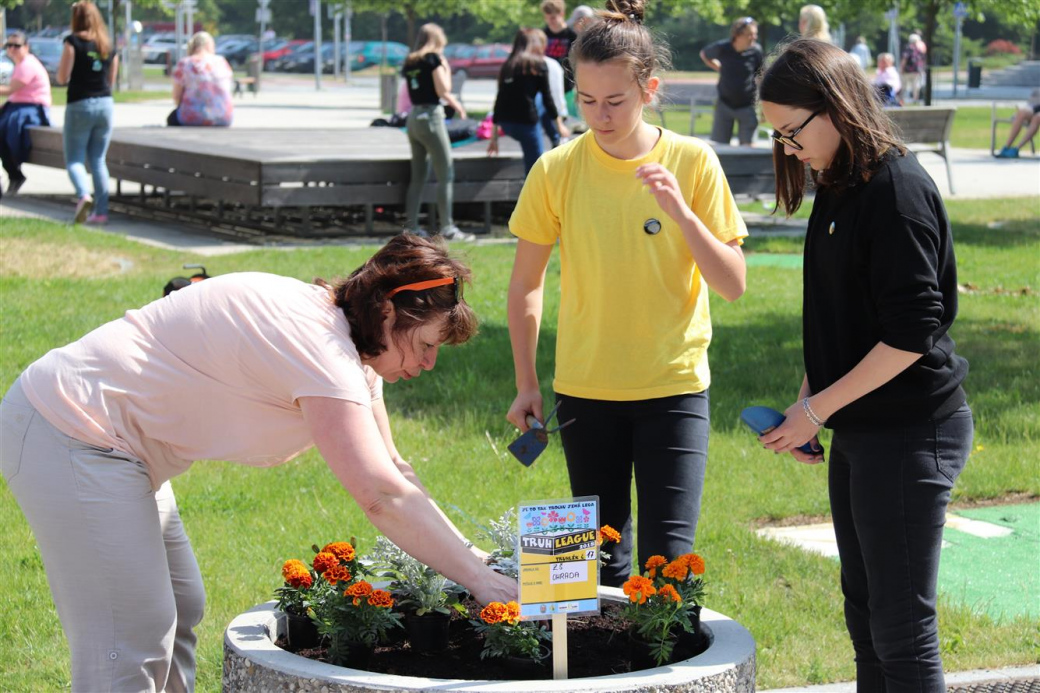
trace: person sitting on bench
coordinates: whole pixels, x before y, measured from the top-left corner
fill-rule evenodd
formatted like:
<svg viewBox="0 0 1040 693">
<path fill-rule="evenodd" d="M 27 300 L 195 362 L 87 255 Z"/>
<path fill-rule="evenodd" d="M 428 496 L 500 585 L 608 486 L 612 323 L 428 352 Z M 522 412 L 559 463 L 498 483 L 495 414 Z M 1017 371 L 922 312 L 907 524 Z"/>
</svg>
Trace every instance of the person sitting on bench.
<svg viewBox="0 0 1040 693">
<path fill-rule="evenodd" d="M 1020 149 L 1034 137 L 1040 129 L 1040 88 L 1033 91 L 1026 106 L 1019 109 L 1013 117 L 1011 130 L 1005 145 L 995 156 L 999 158 L 1018 158 Z M 1019 142 L 1018 147 L 1013 146 L 1016 138 L 1027 121 L 1029 126 Z"/>
<path fill-rule="evenodd" d="M 202 31 L 193 35 L 188 45 L 188 55 L 180 60 L 173 72 L 173 98 L 177 106 L 166 119 L 169 126 L 230 126 L 233 118 L 232 86 L 233 80 L 232 69 L 224 57 L 216 54 L 214 39 L 209 33 Z"/>
</svg>

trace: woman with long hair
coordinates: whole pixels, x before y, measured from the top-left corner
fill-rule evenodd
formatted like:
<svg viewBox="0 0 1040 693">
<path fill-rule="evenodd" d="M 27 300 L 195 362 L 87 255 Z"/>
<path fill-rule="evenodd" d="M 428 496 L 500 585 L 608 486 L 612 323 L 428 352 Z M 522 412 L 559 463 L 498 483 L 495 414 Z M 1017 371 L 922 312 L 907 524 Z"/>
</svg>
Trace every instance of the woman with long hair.
<svg viewBox="0 0 1040 693">
<path fill-rule="evenodd" d="M 812 38 L 824 41 L 829 43 L 833 41 L 829 30 L 829 26 L 825 11 L 820 5 L 810 4 L 802 7 L 799 13 L 799 32 L 803 38 Z"/>
<path fill-rule="evenodd" d="M 531 28 L 521 28 L 515 36 L 510 55 L 500 69 L 497 92 L 493 113 L 494 128 L 488 146 L 488 156 L 498 154 L 498 126 L 510 137 L 520 142 L 526 174 L 545 150 L 536 95 L 541 94 L 546 117 L 555 121 L 559 116 L 552 93 L 545 59 L 532 48 L 541 38 Z"/>
<path fill-rule="evenodd" d="M 450 142 L 445 122 L 446 115 L 442 101 L 454 108 L 459 117 L 466 118 L 466 110 L 451 92 L 451 72 L 443 53 L 448 41 L 443 30 L 438 24 L 428 23 L 420 27 L 416 37 L 415 48 L 406 58 L 401 73 L 405 81 L 412 106 L 407 118 L 407 134 L 411 150 L 411 173 L 406 200 L 406 211 L 408 230 L 421 235 L 429 234 L 419 227 L 418 220 L 423 191 L 429 172 L 431 161 L 438 182 L 437 195 L 439 235 L 450 240 L 474 240 L 474 235 L 461 232 L 453 222 L 453 189 L 454 171 Z"/>
<path fill-rule="evenodd" d="M 113 128 L 113 108 L 112 89 L 117 78 L 119 58 L 115 53 L 105 24 L 96 5 L 88 0 L 80 0 L 71 6 L 71 32 L 65 39 L 57 76 L 59 84 L 68 84 L 67 102 L 63 132 L 63 141 L 67 172 L 76 191 L 77 199 L 74 221 L 101 224 L 108 222 L 109 175 L 105 159 Z M 89 163 L 93 180 L 93 198 L 88 190 L 86 167 Z"/>
<path fill-rule="evenodd" d="M 797 450 L 825 426 L 833 431 L 828 478 L 831 510 L 840 558 L 845 620 L 855 652 L 858 691 L 945 691 L 936 616 L 936 584 L 945 514 L 954 482 L 965 465 L 972 441 L 973 421 L 962 384 L 969 366 L 957 353 L 950 333 L 957 311 L 957 278 L 951 226 L 935 183 L 900 140 L 857 60 L 836 46 L 800 38 L 783 47 L 760 81 L 759 96 L 764 116 L 773 126 L 777 204 L 790 216 L 805 200 L 807 164 L 816 190 L 804 248 L 803 341 L 805 371 L 796 402 L 785 411 L 786 421 L 761 438 L 766 447 L 812 465 L 823 461 L 822 455 L 809 455 Z"/>
<path fill-rule="evenodd" d="M 554 247 L 560 247 L 560 302 L 553 387 L 561 421 L 575 420 L 560 431 L 573 496 L 599 495 L 603 522 L 620 529 L 623 537 L 602 572 L 602 583 L 619 587 L 631 574 L 634 549 L 632 482 L 634 474 L 638 507 L 638 554 L 641 567 L 654 554 L 673 558 L 690 551 L 695 539 L 705 477 L 710 424 L 708 389 L 711 380 L 707 352 L 712 335 L 708 288 L 732 302 L 745 288 L 745 262 L 740 246 L 747 232 L 715 152 L 702 140 L 680 136 L 644 121 L 644 111 L 656 97 L 667 52 L 643 25 L 643 0 L 611 0 L 579 36 L 570 50 L 580 110 L 590 130 L 542 156 L 529 173 L 508 227 L 518 239 L 508 298 L 508 319 L 518 391 L 506 418 L 526 432 L 528 415 L 543 421 L 543 399 L 535 363 L 548 265 Z"/>
<path fill-rule="evenodd" d="M 72 691 L 194 691 L 196 633 L 206 602 L 203 581 L 169 481 L 199 460 L 225 460 L 259 468 L 279 465 L 315 446 L 343 488 L 381 533 L 425 564 L 468 589 L 481 603 L 516 599 L 516 582 L 484 565 L 482 555 L 445 516 L 394 443 L 382 384 L 415 378 L 435 367 L 441 346 L 464 343 L 476 333 L 478 319 L 461 294 L 471 270 L 448 254 L 445 243 L 401 233 L 335 286 L 257 272 L 226 274 L 178 290 L 41 356 L 22 373 L 0 403 L 0 472 L 31 526 L 71 653 Z"/>
</svg>

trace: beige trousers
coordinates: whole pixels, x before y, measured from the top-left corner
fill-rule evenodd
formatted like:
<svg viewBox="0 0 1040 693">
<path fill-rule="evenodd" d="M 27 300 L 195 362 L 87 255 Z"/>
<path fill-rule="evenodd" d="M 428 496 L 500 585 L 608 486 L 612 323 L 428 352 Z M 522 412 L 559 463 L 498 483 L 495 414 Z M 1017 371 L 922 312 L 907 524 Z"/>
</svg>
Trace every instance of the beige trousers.
<svg viewBox="0 0 1040 693">
<path fill-rule="evenodd" d="M 133 456 L 84 444 L 61 433 L 38 413 L 15 382 L 0 404 L 0 471 L 29 522 L 41 552 L 53 599 L 71 650 L 73 692 L 193 691 L 195 678 L 195 627 L 202 619 L 205 597 L 200 571 L 184 529 L 169 482 L 153 493 L 144 463 Z"/>
</svg>

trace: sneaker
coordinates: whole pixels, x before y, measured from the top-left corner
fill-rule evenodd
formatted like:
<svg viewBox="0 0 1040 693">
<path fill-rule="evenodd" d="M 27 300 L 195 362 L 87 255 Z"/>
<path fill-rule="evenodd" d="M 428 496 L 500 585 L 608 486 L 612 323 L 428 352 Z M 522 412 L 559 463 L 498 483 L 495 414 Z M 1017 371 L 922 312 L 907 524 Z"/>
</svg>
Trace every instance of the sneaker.
<svg viewBox="0 0 1040 693">
<path fill-rule="evenodd" d="M 1019 149 L 1014 147 L 1005 147 L 1000 150 L 995 157 L 1000 158 L 1019 158 Z"/>
<path fill-rule="evenodd" d="M 476 235 L 461 231 L 457 226 L 453 225 L 442 228 L 439 235 L 448 240 L 461 241 L 476 241 Z"/>
<path fill-rule="evenodd" d="M 77 202 L 74 220 L 74 223 L 78 224 L 82 224 L 90 214 L 93 208 L 93 203 L 92 199 L 89 195 L 85 195 Z"/>
<path fill-rule="evenodd" d="M 107 215 L 99 214 L 90 214 L 86 219 L 85 223 L 89 225 L 103 225 L 108 223 L 109 219 Z"/>
<path fill-rule="evenodd" d="M 18 179 L 11 179 L 8 188 L 7 193 L 11 195 L 16 195 L 20 189 L 24 184 L 27 178 L 23 177 Z"/>
</svg>

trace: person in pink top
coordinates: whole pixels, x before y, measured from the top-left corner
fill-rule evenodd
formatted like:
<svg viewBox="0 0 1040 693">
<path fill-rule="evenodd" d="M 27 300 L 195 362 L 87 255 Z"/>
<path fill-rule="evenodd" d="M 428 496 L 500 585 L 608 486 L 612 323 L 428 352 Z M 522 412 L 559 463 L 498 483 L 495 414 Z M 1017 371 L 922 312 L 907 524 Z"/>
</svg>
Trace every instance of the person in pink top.
<svg viewBox="0 0 1040 693">
<path fill-rule="evenodd" d="M 233 72 L 225 57 L 215 54 L 214 38 L 208 33 L 203 31 L 195 34 L 188 43 L 188 55 L 180 60 L 173 71 L 173 99 L 178 107 L 168 115 L 167 124 L 171 126 L 231 126 L 233 117 L 232 87 L 233 83 Z"/>
<path fill-rule="evenodd" d="M 50 107 L 52 103 L 50 81 L 46 69 L 38 59 L 30 53 L 28 40 L 24 32 L 16 31 L 9 35 L 4 45 L 5 52 L 15 66 L 9 85 L 0 85 L 0 96 L 8 96 L 7 101 L 0 110 L 0 161 L 9 178 L 8 194 L 16 194 L 26 180 L 20 165 L 27 160 L 31 147 L 29 126 L 50 126 Z"/>
<path fill-rule="evenodd" d="M 463 343 L 476 333 L 476 316 L 460 294 L 471 270 L 448 255 L 445 243 L 405 233 L 394 238 L 347 278 L 332 286 L 263 273 L 226 274 L 190 285 L 45 354 L 25 370 L 0 403 L 0 470 L 32 528 L 71 653 L 73 691 L 192 691 L 195 685 L 195 627 L 201 620 L 205 598 L 202 580 L 168 480 L 188 469 L 195 460 L 225 460 L 255 467 L 278 466 L 315 445 L 348 494 L 383 534 L 423 563 L 467 588 L 481 603 L 516 599 L 517 583 L 486 566 L 484 556 L 444 515 L 395 446 L 381 383 L 412 379 L 434 368 L 441 345 Z"/>
</svg>

